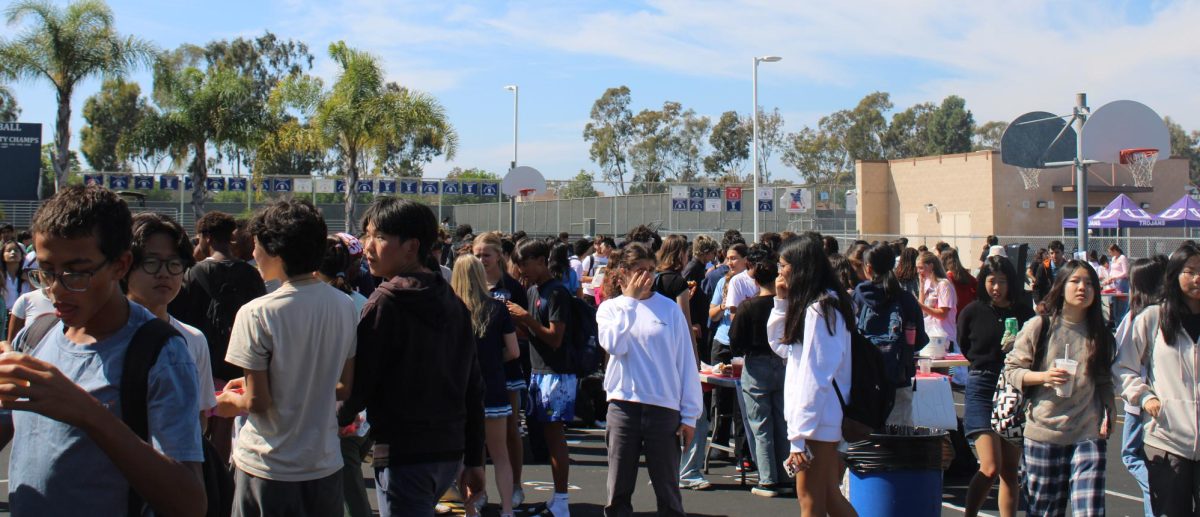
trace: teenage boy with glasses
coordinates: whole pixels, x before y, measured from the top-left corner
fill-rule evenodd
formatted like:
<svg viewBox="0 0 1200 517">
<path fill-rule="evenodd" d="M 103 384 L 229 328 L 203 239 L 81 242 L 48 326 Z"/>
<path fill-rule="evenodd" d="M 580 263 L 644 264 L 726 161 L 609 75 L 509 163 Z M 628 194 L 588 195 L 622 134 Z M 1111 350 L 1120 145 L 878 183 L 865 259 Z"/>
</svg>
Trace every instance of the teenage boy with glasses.
<svg viewBox="0 0 1200 517">
<path fill-rule="evenodd" d="M 60 191 L 37 212 L 32 225 L 39 267 L 29 278 L 53 300 L 58 322 L 37 342 L 22 347 L 28 353 L 0 355 L 0 405 L 13 411 L 8 422 L 16 430 L 9 467 L 9 510 L 18 515 L 64 515 L 81 513 L 116 515 L 131 513 L 127 506 L 138 496 L 158 515 L 204 515 L 207 503 L 199 469 L 202 461 L 195 367 L 182 337 L 171 335 L 148 372 L 146 405 L 148 436 L 144 442 L 122 420 L 120 401 L 125 356 L 135 332 L 157 319 L 147 309 L 126 299 L 119 285 L 131 267 L 131 215 L 124 201 L 111 191 L 95 186 L 73 186 Z"/>
</svg>

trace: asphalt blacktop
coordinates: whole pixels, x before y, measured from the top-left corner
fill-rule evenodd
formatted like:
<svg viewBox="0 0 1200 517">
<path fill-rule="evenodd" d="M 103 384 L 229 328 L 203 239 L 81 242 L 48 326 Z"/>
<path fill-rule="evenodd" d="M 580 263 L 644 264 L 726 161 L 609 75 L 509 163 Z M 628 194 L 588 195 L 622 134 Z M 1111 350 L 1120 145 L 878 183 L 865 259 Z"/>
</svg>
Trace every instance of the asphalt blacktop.
<svg viewBox="0 0 1200 517">
<path fill-rule="evenodd" d="M 770 516 L 799 515 L 799 507 L 794 496 L 768 498 L 752 495 L 749 491 L 754 481 L 753 474 L 745 487 L 740 485 L 740 475 L 728 459 L 714 457 L 708 479 L 714 485 L 712 490 L 699 492 L 685 490 L 683 496 L 686 510 L 693 516 Z M 607 470 L 603 431 L 598 429 L 573 429 L 568 433 L 571 452 L 570 495 L 572 517 L 602 516 Z M 1107 514 L 1111 516 L 1132 516 L 1143 515 L 1140 490 L 1119 459 L 1119 440 L 1110 440 L 1107 455 Z M 523 480 L 527 503 L 517 510 L 517 516 L 536 515 L 541 503 L 548 500 L 553 491 L 549 466 L 544 464 L 525 465 Z M 953 516 L 962 514 L 968 476 L 948 476 L 943 480 L 942 515 Z M 644 469 L 639 472 L 639 484 L 634 496 L 636 515 L 655 515 L 654 495 Z M 5 473 L 3 483 L 7 486 L 8 449 L 0 453 L 0 472 Z M 984 506 L 983 515 L 997 515 L 994 488 L 992 496 Z M 0 495 L 0 515 L 8 515 L 7 494 L 7 488 Z M 363 466 L 372 501 L 375 496 L 370 471 Z M 483 512 L 485 516 L 499 516 L 499 507 L 493 504 Z M 488 474 L 489 495 L 496 498 L 495 486 L 489 469 Z M 457 515 L 462 515 L 461 505 L 452 504 Z M 961 405 L 961 394 L 955 393 L 956 401 Z M 81 515 L 86 514 L 86 509 L 81 509 Z"/>
</svg>

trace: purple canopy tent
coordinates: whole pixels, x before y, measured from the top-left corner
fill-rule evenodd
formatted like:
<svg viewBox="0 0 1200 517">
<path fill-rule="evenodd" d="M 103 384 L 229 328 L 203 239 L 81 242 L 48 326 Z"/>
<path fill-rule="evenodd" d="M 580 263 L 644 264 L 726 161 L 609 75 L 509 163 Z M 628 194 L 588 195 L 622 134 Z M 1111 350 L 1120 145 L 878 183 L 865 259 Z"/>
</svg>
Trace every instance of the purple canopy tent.
<svg viewBox="0 0 1200 517">
<path fill-rule="evenodd" d="M 1166 221 L 1150 214 L 1143 209 L 1139 205 L 1124 194 L 1119 194 L 1111 203 L 1094 215 L 1088 218 L 1088 229 L 1120 229 L 1150 227 L 1162 227 L 1167 226 Z M 1074 229 L 1078 227 L 1076 219 L 1063 219 L 1063 229 Z"/>
<path fill-rule="evenodd" d="M 1170 227 L 1200 227 L 1200 202 L 1198 202 L 1188 195 L 1185 195 L 1161 213 L 1157 215 L 1157 218 L 1164 221 L 1165 226 Z"/>
</svg>

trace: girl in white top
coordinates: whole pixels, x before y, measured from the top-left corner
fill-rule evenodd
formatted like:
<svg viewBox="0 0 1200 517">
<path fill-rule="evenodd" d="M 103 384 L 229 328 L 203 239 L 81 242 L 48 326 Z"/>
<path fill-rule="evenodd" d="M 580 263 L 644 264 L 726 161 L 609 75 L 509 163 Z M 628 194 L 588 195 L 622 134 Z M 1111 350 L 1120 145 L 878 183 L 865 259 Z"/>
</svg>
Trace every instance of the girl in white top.
<svg viewBox="0 0 1200 517">
<path fill-rule="evenodd" d="M 839 490 L 841 462 L 837 448 L 841 439 L 842 409 L 834 383 L 848 403 L 854 394 L 848 392 L 851 380 L 850 327 L 854 321 L 851 299 L 837 279 L 823 249 L 820 237 L 812 233 L 807 233 L 785 245 L 781 252 L 776 287 L 775 305 L 767 324 L 768 339 L 774 351 L 786 360 L 784 411 L 791 448 L 787 462 L 796 468 L 796 489 L 802 515 L 852 516 L 857 514 Z"/>
<path fill-rule="evenodd" d="M 680 455 L 679 440 L 690 444 L 702 407 L 700 382 L 688 324 L 675 301 L 653 292 L 655 258 L 647 246 L 632 242 L 610 259 L 616 270 L 610 271 L 606 286 L 608 299 L 598 308 L 597 317 L 599 343 L 610 356 L 603 383 L 609 399 L 606 435 L 608 446 L 608 496 L 605 515 L 632 513 L 631 498 L 636 483 L 638 459 L 644 454 L 659 506 L 659 515 L 684 515 L 678 482 Z"/>
</svg>

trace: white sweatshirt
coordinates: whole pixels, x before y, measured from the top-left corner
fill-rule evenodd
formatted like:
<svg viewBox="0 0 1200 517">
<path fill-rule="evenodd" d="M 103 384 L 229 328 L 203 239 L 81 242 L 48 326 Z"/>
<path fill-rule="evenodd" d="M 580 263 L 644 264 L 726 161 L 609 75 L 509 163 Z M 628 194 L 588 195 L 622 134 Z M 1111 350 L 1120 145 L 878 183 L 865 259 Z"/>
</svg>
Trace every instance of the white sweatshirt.
<svg viewBox="0 0 1200 517">
<path fill-rule="evenodd" d="M 784 393 L 784 412 L 792 452 L 801 452 L 805 447 L 805 441 L 839 442 L 842 438 L 841 428 L 843 415 L 842 407 L 832 384 L 835 379 L 848 404 L 852 395 L 849 391 L 851 380 L 850 334 L 840 313 L 835 314 L 834 333 L 830 333 L 824 316 L 816 302 L 807 308 L 802 343 L 784 344 L 783 339 L 786 324 L 787 300 L 775 298 L 775 303 L 767 324 L 768 341 L 775 353 L 787 360 Z"/>
<path fill-rule="evenodd" d="M 610 354 L 604 382 L 608 400 L 621 400 L 658 406 L 679 411 L 682 423 L 694 428 L 702 410 L 702 397 L 695 355 L 689 335 L 690 330 L 682 312 L 675 301 L 656 293 L 644 301 L 622 296 L 604 301 L 597 311 L 598 337 L 601 347 Z"/>
</svg>

